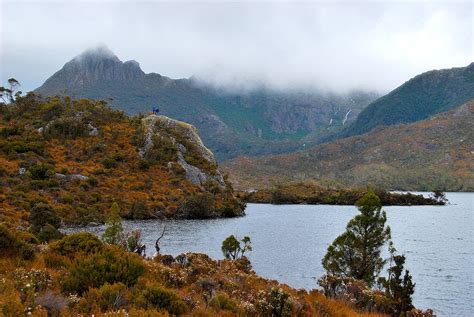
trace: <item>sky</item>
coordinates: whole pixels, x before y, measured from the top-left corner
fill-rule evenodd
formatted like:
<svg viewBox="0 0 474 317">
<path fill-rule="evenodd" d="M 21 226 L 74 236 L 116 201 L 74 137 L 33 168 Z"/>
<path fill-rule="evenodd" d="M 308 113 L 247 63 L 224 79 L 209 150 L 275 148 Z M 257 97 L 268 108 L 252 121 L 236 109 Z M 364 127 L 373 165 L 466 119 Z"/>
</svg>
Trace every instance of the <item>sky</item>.
<svg viewBox="0 0 474 317">
<path fill-rule="evenodd" d="M 0 78 L 3 85 L 10 76 L 21 82 L 23 92 L 35 89 L 68 61 L 86 49 L 105 44 L 123 61 L 133 59 L 139 62 L 145 73 L 154 72 L 174 78 L 186 78 L 194 75 L 214 85 L 233 88 L 251 88 L 255 84 L 263 83 L 281 89 L 318 88 L 338 92 L 360 89 L 388 92 L 418 74 L 429 70 L 465 66 L 474 61 L 473 18 L 473 5 L 471 1 L 404 1 L 400 2 L 370 1 L 337 2 L 283 1 L 140 1 L 44 1 L 0 0 Z"/>
</svg>

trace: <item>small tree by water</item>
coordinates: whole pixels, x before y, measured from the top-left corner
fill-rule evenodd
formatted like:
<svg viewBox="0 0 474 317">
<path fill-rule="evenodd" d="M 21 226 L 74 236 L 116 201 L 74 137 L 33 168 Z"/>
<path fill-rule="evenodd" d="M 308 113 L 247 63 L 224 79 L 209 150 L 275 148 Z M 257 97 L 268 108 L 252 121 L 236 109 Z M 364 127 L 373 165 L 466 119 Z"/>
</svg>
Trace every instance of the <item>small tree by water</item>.
<svg viewBox="0 0 474 317">
<path fill-rule="evenodd" d="M 122 247 L 127 251 L 136 253 L 140 255 L 144 255 L 146 250 L 145 246 L 142 242 L 141 237 L 141 230 L 135 230 L 129 233 L 125 233 L 122 223 L 122 219 L 120 215 L 120 209 L 117 203 L 114 202 L 111 207 L 106 224 L 106 229 L 102 236 L 102 240 L 106 243 L 112 245 L 117 245 Z"/>
<path fill-rule="evenodd" d="M 322 263 L 328 274 L 343 277 L 348 277 L 360 280 L 364 280 L 369 286 L 372 286 L 383 267 L 386 262 L 381 256 L 382 247 L 390 240 L 390 229 L 386 224 L 386 215 L 382 208 L 381 202 L 379 198 L 373 191 L 370 190 L 355 203 L 361 213 L 350 220 L 346 227 L 346 231 L 335 239 L 333 243 L 329 246 Z"/>
<path fill-rule="evenodd" d="M 252 250 L 250 237 L 246 236 L 239 241 L 233 234 L 225 239 L 222 243 L 221 249 L 225 258 L 235 260 L 240 258 L 244 256 L 245 252 Z"/>
<path fill-rule="evenodd" d="M 115 201 L 111 207 L 106 223 L 106 229 L 102 236 L 102 239 L 105 243 L 113 245 L 123 245 L 125 240 L 125 236 L 123 227 L 122 223 L 122 219 L 120 215 L 120 209 L 117 203 Z"/>
<path fill-rule="evenodd" d="M 384 289 L 387 297 L 390 301 L 391 312 L 393 316 L 400 316 L 406 312 L 412 310 L 414 307 L 412 303 L 412 296 L 415 290 L 415 283 L 412 282 L 412 277 L 406 268 L 403 275 L 405 260 L 406 260 L 405 256 L 396 254 L 395 248 L 391 245 L 389 249 L 391 254 L 390 259 L 390 265 L 388 269 L 388 278 L 383 277 L 379 278 L 378 282 L 382 289 Z"/>
</svg>

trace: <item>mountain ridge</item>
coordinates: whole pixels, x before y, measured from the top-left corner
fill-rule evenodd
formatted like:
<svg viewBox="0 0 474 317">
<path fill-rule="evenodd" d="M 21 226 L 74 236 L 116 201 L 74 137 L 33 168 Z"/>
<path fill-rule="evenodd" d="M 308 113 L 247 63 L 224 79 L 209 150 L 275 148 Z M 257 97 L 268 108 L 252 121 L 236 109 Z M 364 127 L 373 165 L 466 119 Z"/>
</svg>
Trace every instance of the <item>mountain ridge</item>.
<svg viewBox="0 0 474 317">
<path fill-rule="evenodd" d="M 281 91 L 262 86 L 251 91 L 239 92 L 228 91 L 210 86 L 195 77 L 187 79 L 172 79 L 156 73 L 144 73 L 137 62 L 122 62 L 108 50 L 101 54 L 97 54 L 93 51 L 85 55 L 93 58 L 84 63 L 77 57 L 67 63 L 34 92 L 44 96 L 58 95 L 71 95 L 76 98 L 87 98 L 108 100 L 113 107 L 123 110 L 130 114 L 146 113 L 154 106 L 158 106 L 163 114 L 192 124 L 198 128 L 204 141 L 213 151 L 220 161 L 240 155 L 257 155 L 288 152 L 302 148 L 304 144 L 316 144 L 321 137 L 337 131 L 356 118 L 357 114 L 371 101 L 379 95 L 371 92 L 357 91 L 346 94 L 337 94 L 318 91 Z"/>
<path fill-rule="evenodd" d="M 364 110 L 362 110 L 356 120 L 349 126 L 339 133 L 334 135 L 329 139 L 359 135 L 370 131 L 378 126 L 415 122 L 451 109 L 460 105 L 469 100 L 474 99 L 474 63 L 470 63 L 467 67 L 456 67 L 448 69 L 433 70 L 417 75 L 392 91 L 369 104 Z"/>
<path fill-rule="evenodd" d="M 474 166 L 473 162 L 474 144 L 474 100 L 465 104 L 427 119 L 413 123 L 379 127 L 366 134 L 340 139 L 313 147 L 305 150 L 287 154 L 265 156 L 256 158 L 242 157 L 224 162 L 223 169 L 229 173 L 231 180 L 237 189 L 262 188 L 268 189 L 284 183 L 314 180 L 326 186 L 363 186 L 372 185 L 379 188 L 394 190 L 424 190 L 431 191 L 435 189 L 454 191 L 474 191 Z"/>
</svg>

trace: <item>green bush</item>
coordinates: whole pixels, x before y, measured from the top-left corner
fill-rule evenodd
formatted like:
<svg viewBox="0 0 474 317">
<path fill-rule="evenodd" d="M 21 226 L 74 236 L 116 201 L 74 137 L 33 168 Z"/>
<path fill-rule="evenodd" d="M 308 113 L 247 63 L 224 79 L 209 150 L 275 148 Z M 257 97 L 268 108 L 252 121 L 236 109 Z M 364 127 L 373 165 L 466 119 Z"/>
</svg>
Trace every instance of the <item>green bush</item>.
<svg viewBox="0 0 474 317">
<path fill-rule="evenodd" d="M 32 259 L 34 256 L 34 251 L 33 247 L 22 240 L 13 232 L 4 226 L 0 224 L 0 256 L 9 256 L 13 255 L 22 257 L 24 259 Z"/>
<path fill-rule="evenodd" d="M 81 294 L 93 287 L 97 288 L 107 283 L 111 284 L 116 283 L 122 283 L 129 287 L 134 285 L 145 270 L 141 257 L 133 253 L 128 253 L 117 247 L 109 246 L 102 251 L 88 256 L 79 260 L 72 266 L 68 275 L 64 280 L 62 284 L 63 291 Z"/>
<path fill-rule="evenodd" d="M 52 238 L 59 238 L 59 232 L 57 232 L 61 222 L 60 219 L 52 208 L 52 207 L 47 204 L 43 203 L 38 203 L 33 206 L 30 212 L 29 220 L 31 225 L 31 231 L 42 241 L 48 241 Z"/>
<path fill-rule="evenodd" d="M 36 235 L 41 242 L 47 242 L 52 240 L 56 240 L 62 238 L 63 234 L 56 228 L 50 224 L 45 224 L 41 229 Z"/>
<path fill-rule="evenodd" d="M 69 138 L 74 139 L 83 136 L 87 134 L 87 126 L 79 119 L 71 117 L 67 117 L 63 118 L 60 118 L 49 123 L 47 127 L 44 130 L 43 135 L 47 138 Z"/>
<path fill-rule="evenodd" d="M 137 303 L 142 307 L 147 309 L 152 308 L 165 309 L 172 314 L 179 315 L 185 313 L 187 309 L 187 307 L 185 303 L 177 294 L 170 290 L 166 289 L 159 285 L 153 284 L 144 287 L 140 292 L 137 297 Z"/>
<path fill-rule="evenodd" d="M 108 169 L 117 167 L 117 162 L 113 159 L 109 158 L 105 158 L 101 163 L 102 163 L 104 167 Z"/>
<path fill-rule="evenodd" d="M 149 169 L 150 167 L 150 163 L 148 161 L 144 160 L 140 160 L 138 164 L 138 168 L 143 171 L 145 171 Z"/>
<path fill-rule="evenodd" d="M 184 202 L 180 208 L 180 212 L 185 215 L 189 218 L 200 219 L 209 218 L 214 212 L 214 199 L 211 194 L 207 193 L 201 193 L 203 194 L 192 195 Z"/>
<path fill-rule="evenodd" d="M 127 215 L 127 218 L 132 219 L 149 219 L 153 217 L 153 214 L 151 209 L 147 206 L 143 200 L 135 200 L 133 202 L 129 212 Z"/>
<path fill-rule="evenodd" d="M 75 257 L 77 253 L 90 254 L 97 253 L 103 249 L 103 243 L 98 237 L 93 234 L 86 232 L 81 232 L 69 235 L 68 235 L 51 245 L 51 249 L 57 252 L 62 255 L 70 257 Z"/>
<path fill-rule="evenodd" d="M 87 184 L 91 186 L 92 187 L 96 187 L 98 184 L 98 180 L 94 177 L 89 177 L 87 180 Z"/>
<path fill-rule="evenodd" d="M 54 173 L 51 166 L 46 164 L 34 164 L 28 168 L 28 170 L 31 174 L 31 176 L 33 180 L 46 180 L 50 178 L 53 174 Z"/>
</svg>

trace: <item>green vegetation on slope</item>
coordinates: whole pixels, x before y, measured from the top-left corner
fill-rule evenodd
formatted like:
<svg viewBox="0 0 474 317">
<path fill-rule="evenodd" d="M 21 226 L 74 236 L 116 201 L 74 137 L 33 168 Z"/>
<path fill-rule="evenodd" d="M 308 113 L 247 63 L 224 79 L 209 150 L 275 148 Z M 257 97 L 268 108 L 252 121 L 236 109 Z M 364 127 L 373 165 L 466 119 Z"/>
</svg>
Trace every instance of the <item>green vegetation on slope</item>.
<svg viewBox="0 0 474 317">
<path fill-rule="evenodd" d="M 447 111 L 468 101 L 474 98 L 474 63 L 465 67 L 430 71 L 417 76 L 391 92 L 373 102 L 362 111 L 354 122 L 345 130 L 341 132 L 340 136 L 350 136 L 365 133 L 380 125 L 392 125 L 396 124 L 414 122 L 422 120 L 441 112 Z"/>
<path fill-rule="evenodd" d="M 239 189 L 259 188 L 266 189 L 293 181 L 317 180 L 323 186 L 368 186 L 392 190 L 421 190 L 432 191 L 436 189 L 447 191 L 474 191 L 474 166 L 473 162 L 474 140 L 474 102 L 469 102 L 457 108 L 430 119 L 410 124 L 400 125 L 377 129 L 367 134 L 334 141 L 302 151 L 289 154 L 256 158 L 239 158 L 225 163 L 224 168 L 230 175 L 235 187 Z"/>
</svg>

